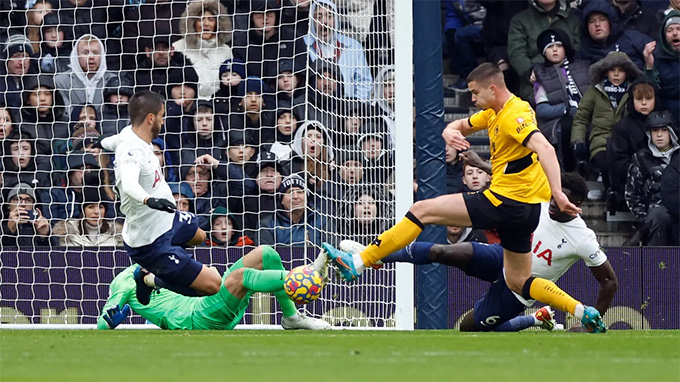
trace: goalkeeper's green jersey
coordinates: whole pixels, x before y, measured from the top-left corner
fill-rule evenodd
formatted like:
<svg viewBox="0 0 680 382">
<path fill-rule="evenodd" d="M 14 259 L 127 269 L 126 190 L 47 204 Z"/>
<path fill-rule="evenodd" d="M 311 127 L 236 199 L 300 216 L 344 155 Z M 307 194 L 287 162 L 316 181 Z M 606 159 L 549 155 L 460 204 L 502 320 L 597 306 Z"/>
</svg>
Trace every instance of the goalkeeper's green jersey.
<svg viewBox="0 0 680 382">
<path fill-rule="evenodd" d="M 242 318 L 247 308 L 249 299 L 252 293 L 250 292 L 242 299 L 237 299 L 230 294 L 224 285 L 224 280 L 229 273 L 229 269 L 223 276 L 220 290 L 216 295 L 200 297 L 190 297 L 181 295 L 166 289 L 161 289 L 159 293 L 152 292 L 150 303 L 143 306 L 136 298 L 136 284 L 134 280 L 133 273 L 137 265 L 132 265 L 124 270 L 115 277 L 110 286 L 109 297 L 98 320 L 98 329 L 110 329 L 103 318 L 103 313 L 117 304 L 122 308 L 125 304 L 129 304 L 133 311 L 149 321 L 163 329 L 228 330 L 233 329 Z"/>
</svg>

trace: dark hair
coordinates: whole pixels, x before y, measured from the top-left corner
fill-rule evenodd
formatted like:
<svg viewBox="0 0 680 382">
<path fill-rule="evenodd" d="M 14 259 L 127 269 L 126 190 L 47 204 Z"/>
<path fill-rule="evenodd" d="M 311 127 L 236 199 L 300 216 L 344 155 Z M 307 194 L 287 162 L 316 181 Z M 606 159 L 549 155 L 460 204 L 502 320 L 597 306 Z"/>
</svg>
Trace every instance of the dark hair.
<svg viewBox="0 0 680 382">
<path fill-rule="evenodd" d="M 159 113 L 163 107 L 164 101 L 163 97 L 157 93 L 145 90 L 143 90 L 134 94 L 129 101 L 128 108 L 131 124 L 134 126 L 142 124 L 148 114 L 153 114 L 155 115 Z"/>
<path fill-rule="evenodd" d="M 576 173 L 570 172 L 566 172 L 561 175 L 562 188 L 570 190 L 573 198 L 577 198 L 581 202 L 585 200 L 587 196 L 589 190 L 586 182 L 583 177 Z M 572 203 L 574 202 L 572 199 Z"/>
<path fill-rule="evenodd" d="M 467 77 L 467 82 L 471 82 L 474 81 L 479 83 L 488 84 L 491 80 L 494 84 L 504 84 L 504 77 L 502 72 L 498 66 L 492 63 L 485 62 L 481 64 L 471 72 Z M 492 80 L 501 80 L 498 83 Z"/>
</svg>

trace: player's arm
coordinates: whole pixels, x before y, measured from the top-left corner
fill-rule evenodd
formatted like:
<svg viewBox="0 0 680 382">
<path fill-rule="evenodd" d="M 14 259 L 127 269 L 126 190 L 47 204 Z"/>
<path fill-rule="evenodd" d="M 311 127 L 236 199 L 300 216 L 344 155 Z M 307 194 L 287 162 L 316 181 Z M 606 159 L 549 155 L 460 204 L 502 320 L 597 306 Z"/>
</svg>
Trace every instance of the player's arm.
<svg viewBox="0 0 680 382">
<path fill-rule="evenodd" d="M 610 306 L 618 287 L 618 281 L 615 273 L 609 261 L 607 260 L 599 266 L 589 268 L 600 285 L 600 289 L 598 295 L 595 307 L 603 316 Z"/>
<path fill-rule="evenodd" d="M 573 216 L 582 212 L 580 208 L 571 203 L 562 190 L 561 181 L 561 172 L 559 163 L 557 156 L 553 147 L 541 132 L 537 129 L 530 133 L 524 141 L 524 145 L 538 155 L 538 159 L 547 177 L 552 193 L 552 195 L 560 209 L 560 210 Z"/>
<path fill-rule="evenodd" d="M 163 199 L 155 198 L 148 194 L 139 183 L 139 176 L 141 169 L 136 160 L 132 158 L 125 158 L 118 163 L 120 170 L 120 182 L 122 190 L 127 196 L 153 209 L 169 212 L 174 212 L 176 208 L 175 204 L 170 201 Z M 137 153 L 128 152 L 129 156 L 139 155 Z"/>
</svg>

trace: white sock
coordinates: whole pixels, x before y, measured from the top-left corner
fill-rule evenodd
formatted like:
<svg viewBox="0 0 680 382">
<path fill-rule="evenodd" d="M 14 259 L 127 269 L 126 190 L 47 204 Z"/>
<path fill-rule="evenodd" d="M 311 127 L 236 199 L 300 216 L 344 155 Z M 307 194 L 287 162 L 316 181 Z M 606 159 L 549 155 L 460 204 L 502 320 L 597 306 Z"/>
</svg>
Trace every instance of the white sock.
<svg viewBox="0 0 680 382">
<path fill-rule="evenodd" d="M 577 304 L 575 308 L 574 316 L 580 320 L 583 318 L 585 308 L 584 305 L 580 304 Z"/>
<path fill-rule="evenodd" d="M 534 321 L 534 326 L 541 326 L 543 322 L 544 321 L 540 321 L 536 316 L 536 314 L 532 314 L 531 316 L 533 317 Z"/>
<path fill-rule="evenodd" d="M 154 288 L 156 287 L 155 280 L 155 275 L 151 273 L 149 274 L 147 274 L 144 278 L 144 283 L 148 286 Z"/>
<path fill-rule="evenodd" d="M 352 255 L 355 269 L 358 273 L 362 273 L 365 269 L 365 266 L 361 257 L 360 253 L 356 253 Z"/>
</svg>

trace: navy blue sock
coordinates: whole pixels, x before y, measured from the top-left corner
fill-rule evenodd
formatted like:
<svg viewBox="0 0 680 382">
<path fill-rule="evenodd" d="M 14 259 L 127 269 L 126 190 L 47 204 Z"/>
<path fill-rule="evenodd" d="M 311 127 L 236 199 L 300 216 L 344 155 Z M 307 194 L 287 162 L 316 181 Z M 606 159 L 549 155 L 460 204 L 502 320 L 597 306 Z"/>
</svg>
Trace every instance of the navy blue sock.
<svg viewBox="0 0 680 382">
<path fill-rule="evenodd" d="M 436 244 L 427 242 L 414 242 L 402 249 L 380 260 L 385 263 L 400 262 L 412 263 L 418 265 L 431 264 L 430 255 L 430 249 Z"/>
<path fill-rule="evenodd" d="M 493 331 L 502 332 L 517 332 L 534 326 L 535 321 L 533 315 L 527 315 L 523 316 L 519 316 L 514 318 L 495 327 Z"/>
<path fill-rule="evenodd" d="M 171 284 L 163 280 L 156 276 L 154 282 L 158 288 L 164 288 L 185 296 L 194 297 L 201 296 L 197 291 L 187 286 L 183 286 Z"/>
</svg>

